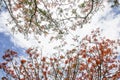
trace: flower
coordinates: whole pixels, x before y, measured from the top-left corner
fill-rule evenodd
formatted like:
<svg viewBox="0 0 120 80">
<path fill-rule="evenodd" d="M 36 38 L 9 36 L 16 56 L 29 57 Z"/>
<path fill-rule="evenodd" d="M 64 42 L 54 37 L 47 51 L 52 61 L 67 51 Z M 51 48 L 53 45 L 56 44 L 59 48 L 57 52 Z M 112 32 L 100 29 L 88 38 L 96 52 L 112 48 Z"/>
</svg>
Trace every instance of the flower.
<svg viewBox="0 0 120 80">
<path fill-rule="evenodd" d="M 23 59 L 21 60 L 21 64 L 23 64 L 27 61 L 24 59 Z"/>
<path fill-rule="evenodd" d="M 44 62 L 46 61 L 46 58 L 44 57 L 40 60 Z"/>
<path fill-rule="evenodd" d="M 27 52 L 25 53 L 30 54 L 31 50 L 32 50 L 34 49 L 30 48 L 25 51 Z"/>
</svg>

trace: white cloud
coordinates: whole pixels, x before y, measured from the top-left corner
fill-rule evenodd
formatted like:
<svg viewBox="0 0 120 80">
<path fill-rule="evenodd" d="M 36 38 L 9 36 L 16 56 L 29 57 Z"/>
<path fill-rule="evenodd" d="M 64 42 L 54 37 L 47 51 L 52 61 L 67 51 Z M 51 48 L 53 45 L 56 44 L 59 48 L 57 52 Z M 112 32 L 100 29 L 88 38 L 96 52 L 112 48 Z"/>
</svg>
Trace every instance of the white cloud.
<svg viewBox="0 0 120 80">
<path fill-rule="evenodd" d="M 0 21 L 1 19 L 0 24 L 0 32 L 7 32 L 9 30 L 5 27 L 7 26 L 5 25 L 7 20 L 5 19 L 9 18 L 5 15 L 8 15 L 7 12 L 2 12 L 0 15 Z"/>
<path fill-rule="evenodd" d="M 114 17 L 115 12 L 111 12 L 112 9 L 110 7 L 107 3 L 103 3 L 105 4 L 105 7 L 94 15 L 91 21 L 91 23 L 84 25 L 85 26 L 81 29 L 79 29 L 75 32 L 71 32 L 74 34 L 79 34 L 81 39 L 82 37 L 86 36 L 85 35 L 90 33 L 92 29 L 94 29 L 98 27 L 101 27 L 99 28 L 103 29 L 103 35 L 104 35 L 109 38 L 114 39 L 118 38 L 119 36 L 120 28 L 119 24 L 120 26 L 120 14 L 115 17 L 115 15 Z M 10 27 L 6 27 L 5 25 L 7 22 L 8 21 L 4 19 L 8 18 L 8 14 L 9 13 L 6 12 L 2 13 L 0 19 L 1 17 L 2 22 L 0 22 L 1 25 L 2 23 L 2 26 L 0 26 L 0 32 L 3 32 L 8 34 L 11 35 L 12 38 L 10 39 L 17 45 L 15 46 L 19 46 L 23 48 L 35 47 L 42 48 L 42 51 L 46 53 L 46 55 L 50 54 L 56 51 L 53 49 L 53 45 L 54 46 L 62 43 L 58 40 L 59 41 L 54 41 L 53 43 L 49 43 L 49 39 L 48 37 L 44 37 L 43 35 L 40 37 L 36 36 L 37 39 L 41 41 L 41 43 L 37 43 L 39 42 L 35 39 L 34 34 L 32 34 L 27 38 L 30 40 L 26 40 L 24 37 L 24 35 L 19 33 L 14 35 L 12 33 Z M 69 35 L 66 37 L 66 41 L 69 43 L 71 43 L 74 42 L 70 39 L 71 37 L 71 35 Z M 70 44 L 69 44 L 65 47 L 67 48 L 71 48 Z M 11 26 L 10 24 L 9 26 Z"/>
<path fill-rule="evenodd" d="M 112 12 L 114 11 L 110 6 L 108 3 L 104 3 L 105 7 L 105 8 L 102 9 L 104 10 L 100 10 L 97 14 L 95 14 L 91 22 L 91 24 L 87 24 L 86 26 L 87 30 L 85 31 L 89 32 L 91 29 L 95 29 L 95 27 L 100 27 L 98 28 L 103 29 L 103 35 L 107 37 L 108 38 L 112 39 L 116 39 L 119 38 L 120 26 L 119 27 L 120 21 L 119 23 L 120 19 L 120 14 L 116 15 L 115 16 L 116 12 Z"/>
</svg>

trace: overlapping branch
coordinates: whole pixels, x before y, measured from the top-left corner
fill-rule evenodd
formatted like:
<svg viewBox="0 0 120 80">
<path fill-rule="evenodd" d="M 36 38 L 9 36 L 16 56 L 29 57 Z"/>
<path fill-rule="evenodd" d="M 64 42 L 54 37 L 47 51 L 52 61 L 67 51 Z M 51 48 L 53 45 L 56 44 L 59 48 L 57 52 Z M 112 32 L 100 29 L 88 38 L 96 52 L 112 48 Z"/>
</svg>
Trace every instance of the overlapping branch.
<svg viewBox="0 0 120 80">
<path fill-rule="evenodd" d="M 101 4 L 102 0 L 97 1 L 91 0 L 90 0 L 86 2 L 86 1 L 83 3 L 81 4 L 83 5 L 82 8 L 79 7 L 76 9 L 83 10 L 87 7 L 87 10 L 83 12 L 84 16 L 80 16 L 81 13 L 81 11 L 78 12 L 80 13 L 75 13 L 74 15 L 76 16 L 71 16 L 65 15 L 61 12 L 60 14 L 58 13 L 56 13 L 60 10 L 56 8 L 58 8 L 62 7 L 63 9 L 64 3 L 65 2 L 62 2 L 58 0 L 55 2 L 51 1 L 53 2 L 49 2 L 42 0 L 39 1 L 35 0 L 30 0 L 32 1 L 27 0 L 23 1 L 25 0 L 21 0 L 14 2 L 16 1 L 11 2 L 10 0 L 3 0 L 12 19 L 15 23 L 17 26 L 19 31 L 20 30 L 22 32 L 26 32 L 27 35 L 30 32 L 31 28 L 33 32 L 35 31 L 39 32 L 40 29 L 40 32 L 47 32 L 52 29 L 58 31 L 56 32 L 62 31 L 60 30 L 66 28 L 67 25 L 63 23 L 66 23 L 66 21 L 70 22 L 73 18 L 74 19 L 73 22 L 70 23 L 74 24 L 70 26 L 72 27 L 77 23 L 75 22 L 80 22 L 80 25 L 77 26 L 80 26 L 84 24 L 84 23 L 88 21 L 91 16 L 96 12 L 96 8 L 97 8 L 101 7 L 97 4 Z M 77 4 L 77 2 L 68 2 L 67 4 L 66 2 L 65 4 L 69 6 L 70 5 Z M 70 8 L 69 7 L 68 12 L 64 8 L 62 11 L 65 11 L 68 15 L 70 12 L 69 13 Z M 57 10 L 54 12 L 50 12 L 54 9 L 55 9 Z M 44 24 L 43 26 L 42 22 L 47 22 L 47 24 Z M 71 28 L 67 27 L 67 31 L 69 31 L 69 29 Z M 16 11 L 17 9 L 19 13 L 16 13 Z M 56 14 L 56 18 L 54 18 L 55 15 L 53 14 Z M 62 16 L 63 17 L 59 18 L 60 16 L 61 14 Z M 69 17 L 64 17 L 67 16 Z M 20 23 L 23 22 L 22 24 Z M 78 6 L 80 6 L 79 4 Z M 78 14 L 79 16 L 77 16 Z"/>
</svg>

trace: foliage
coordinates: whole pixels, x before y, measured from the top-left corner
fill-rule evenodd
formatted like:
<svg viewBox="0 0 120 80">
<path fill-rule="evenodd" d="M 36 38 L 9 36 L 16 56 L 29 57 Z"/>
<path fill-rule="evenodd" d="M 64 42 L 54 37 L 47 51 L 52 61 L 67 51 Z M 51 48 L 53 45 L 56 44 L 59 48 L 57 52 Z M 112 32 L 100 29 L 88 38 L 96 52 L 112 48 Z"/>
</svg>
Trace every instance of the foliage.
<svg viewBox="0 0 120 80">
<path fill-rule="evenodd" d="M 8 0 L 3 0 L 4 3 L 12 19 L 10 22 L 10 23 L 14 24 L 15 22 L 15 26 L 13 26 L 12 31 L 18 31 L 21 33 L 25 34 L 25 35 L 29 34 L 33 32 L 33 33 L 41 35 L 42 33 L 45 34 L 49 34 L 53 32 L 57 33 L 58 34 L 64 34 L 69 32 L 69 30 L 74 30 L 78 27 L 82 27 L 83 24 L 87 23 L 94 14 L 95 13 L 100 9 L 98 8 L 102 8 L 103 2 L 103 0 L 56 0 L 58 1 L 54 0 L 12 0 L 14 1 Z"/>
<path fill-rule="evenodd" d="M 17 52 L 11 50 L 7 50 L 3 56 L 3 58 L 5 62 L 0 63 L 0 69 L 1 69 L 6 73 L 6 77 L 2 77 L 2 80 L 8 80 L 12 79 L 19 80 L 85 80 L 83 79 L 90 80 L 116 80 L 120 78 L 120 60 L 118 59 L 118 55 L 117 48 L 120 44 L 120 40 L 116 40 L 116 41 L 104 38 L 106 37 L 100 37 L 100 33 L 99 29 L 92 31 L 90 36 L 86 36 L 80 41 L 78 37 L 78 36 L 73 37 L 73 40 L 79 44 L 72 49 L 65 52 L 61 50 L 62 51 L 60 52 L 64 54 L 57 53 L 51 57 L 45 57 L 41 55 L 44 53 L 38 53 L 37 50 L 30 48 L 26 51 L 28 57 L 24 58 L 20 57 L 19 56 Z M 61 35 L 70 34 L 71 30 L 75 31 L 77 28 L 81 28 L 84 24 L 88 23 L 93 15 L 101 8 L 103 7 L 103 0 L 0 0 L 0 2 L 3 2 L 7 9 L 12 19 L 8 22 L 15 25 L 11 28 L 13 32 L 18 31 L 23 34 L 26 35 L 33 33 L 36 35 L 39 35 L 43 34 L 47 35 L 52 33 L 60 38 L 63 36 Z M 111 0 L 109 1 L 113 2 L 113 7 L 119 5 L 119 4 L 118 0 Z M 61 41 L 64 43 L 59 45 L 63 47 L 66 44 L 64 40 L 64 39 Z M 50 40 L 51 40 L 55 37 L 51 37 Z"/>
<path fill-rule="evenodd" d="M 99 29 L 95 30 L 94 29 L 88 37 L 88 35 L 83 38 L 78 47 L 78 49 L 76 48 L 72 48 L 74 49 L 70 50 L 63 54 L 58 54 L 54 55 L 51 57 L 46 57 L 42 56 L 42 53 L 38 53 L 35 49 L 29 48 L 30 49 L 26 50 L 26 54 L 29 56 L 25 59 L 26 58 L 20 58 L 18 55 L 18 53 L 11 50 L 7 50 L 3 56 L 4 62 L 0 64 L 0 68 L 6 73 L 6 76 L 2 78 L 6 78 L 9 80 L 12 78 L 18 80 L 116 80 L 120 79 L 120 61 L 118 58 L 118 54 L 117 49 L 119 45 L 120 47 L 120 40 L 113 40 L 107 39 L 104 37 L 102 37 L 101 38 Z"/>
</svg>

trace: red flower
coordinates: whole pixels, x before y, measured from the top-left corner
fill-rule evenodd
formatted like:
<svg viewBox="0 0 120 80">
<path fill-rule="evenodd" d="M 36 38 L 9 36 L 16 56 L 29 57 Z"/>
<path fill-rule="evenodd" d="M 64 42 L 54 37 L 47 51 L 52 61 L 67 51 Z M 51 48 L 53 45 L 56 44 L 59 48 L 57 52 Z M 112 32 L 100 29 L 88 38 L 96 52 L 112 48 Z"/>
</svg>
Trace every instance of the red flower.
<svg viewBox="0 0 120 80">
<path fill-rule="evenodd" d="M 40 60 L 44 62 L 46 61 L 46 58 L 44 57 Z"/>
<path fill-rule="evenodd" d="M 16 52 L 11 50 L 11 55 L 16 55 L 18 53 Z"/>
<path fill-rule="evenodd" d="M 31 50 L 32 50 L 34 49 L 30 48 L 26 50 L 26 53 L 30 54 Z"/>
<path fill-rule="evenodd" d="M 23 64 L 27 61 L 24 59 L 23 59 L 21 60 L 21 64 Z"/>
</svg>

